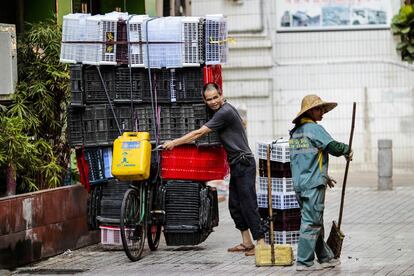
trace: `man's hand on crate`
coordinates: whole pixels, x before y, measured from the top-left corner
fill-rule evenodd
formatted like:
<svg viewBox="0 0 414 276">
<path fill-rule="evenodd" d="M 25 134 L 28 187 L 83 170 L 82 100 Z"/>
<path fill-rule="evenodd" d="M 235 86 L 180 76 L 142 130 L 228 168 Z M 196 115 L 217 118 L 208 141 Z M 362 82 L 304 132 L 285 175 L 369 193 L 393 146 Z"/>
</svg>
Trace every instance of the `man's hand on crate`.
<svg viewBox="0 0 414 276">
<path fill-rule="evenodd" d="M 171 141 L 167 141 L 162 145 L 163 149 L 170 150 L 171 150 L 177 145 L 174 142 L 174 140 L 169 140 Z"/>
</svg>

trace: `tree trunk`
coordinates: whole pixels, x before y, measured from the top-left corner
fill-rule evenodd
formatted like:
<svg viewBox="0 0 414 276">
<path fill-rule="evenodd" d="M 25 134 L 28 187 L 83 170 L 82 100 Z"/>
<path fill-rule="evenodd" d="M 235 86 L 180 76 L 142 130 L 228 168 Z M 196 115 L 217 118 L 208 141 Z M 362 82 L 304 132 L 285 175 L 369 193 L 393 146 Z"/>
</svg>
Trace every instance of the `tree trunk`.
<svg viewBox="0 0 414 276">
<path fill-rule="evenodd" d="M 16 193 L 16 168 L 13 162 L 10 162 L 7 167 L 7 171 L 6 172 L 7 176 L 6 180 L 7 186 L 7 196 L 15 195 Z"/>
</svg>

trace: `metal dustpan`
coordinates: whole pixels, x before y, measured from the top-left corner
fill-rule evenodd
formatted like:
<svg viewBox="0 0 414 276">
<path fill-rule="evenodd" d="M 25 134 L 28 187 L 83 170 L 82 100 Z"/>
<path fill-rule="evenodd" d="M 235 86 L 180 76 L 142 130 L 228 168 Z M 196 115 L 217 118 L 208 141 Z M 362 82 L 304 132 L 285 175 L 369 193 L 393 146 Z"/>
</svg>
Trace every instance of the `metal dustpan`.
<svg viewBox="0 0 414 276">
<path fill-rule="evenodd" d="M 289 266 L 293 264 L 293 251 L 291 245 L 287 244 L 274 244 L 274 232 L 272 202 L 272 190 L 271 181 L 270 158 L 270 145 L 267 145 L 267 172 L 268 186 L 267 184 L 268 192 L 268 206 L 270 221 L 270 245 L 258 245 L 255 250 L 256 266 Z"/>
<path fill-rule="evenodd" d="M 350 160 L 347 160 L 344 177 L 342 189 L 340 209 L 338 222 L 337 224 L 334 220 L 332 226 L 327 242 L 327 243 L 333 252 L 335 258 L 339 258 L 341 253 L 342 247 L 343 242 L 345 235 L 340 229 L 342 220 L 344 201 L 346 184 L 349 167 Z M 353 103 L 353 108 L 352 121 L 350 137 L 349 142 L 349 147 L 351 151 L 354 129 L 355 124 L 356 102 Z"/>
</svg>

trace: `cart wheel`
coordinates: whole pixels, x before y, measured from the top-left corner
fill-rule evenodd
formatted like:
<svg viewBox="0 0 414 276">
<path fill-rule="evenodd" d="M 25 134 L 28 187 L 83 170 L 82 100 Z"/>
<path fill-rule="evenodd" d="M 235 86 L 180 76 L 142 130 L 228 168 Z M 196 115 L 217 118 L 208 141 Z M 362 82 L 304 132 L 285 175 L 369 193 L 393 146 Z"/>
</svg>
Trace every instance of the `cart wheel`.
<svg viewBox="0 0 414 276">
<path fill-rule="evenodd" d="M 121 209 L 120 229 L 122 242 L 123 247 L 126 254 L 131 261 L 136 261 L 140 259 L 142 255 L 143 251 L 146 233 L 146 227 L 145 214 L 141 214 L 146 211 L 142 209 L 140 205 L 140 194 L 138 190 L 131 188 L 126 191 L 123 199 Z M 140 189 L 144 189 L 144 187 L 140 187 Z"/>
</svg>

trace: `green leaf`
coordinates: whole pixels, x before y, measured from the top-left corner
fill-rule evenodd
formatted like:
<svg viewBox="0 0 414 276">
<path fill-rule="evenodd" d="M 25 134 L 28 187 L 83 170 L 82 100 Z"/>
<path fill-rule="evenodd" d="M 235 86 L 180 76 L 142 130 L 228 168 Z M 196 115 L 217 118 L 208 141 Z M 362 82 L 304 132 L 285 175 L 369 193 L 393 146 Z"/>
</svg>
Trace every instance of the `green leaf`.
<svg viewBox="0 0 414 276">
<path fill-rule="evenodd" d="M 407 47 L 407 51 L 411 54 L 409 55 L 413 55 L 414 53 L 414 46 L 412 45 L 411 45 Z"/>
<path fill-rule="evenodd" d="M 403 17 L 407 17 L 413 14 L 413 10 L 414 12 L 412 5 L 404 5 L 400 10 L 399 15 Z"/>
<path fill-rule="evenodd" d="M 401 29 L 401 33 L 405 34 L 409 33 L 411 28 L 410 27 L 409 25 L 408 27 Z"/>
<path fill-rule="evenodd" d="M 396 49 L 400 51 L 406 48 L 408 45 L 406 42 L 399 42 L 396 47 Z"/>
</svg>

